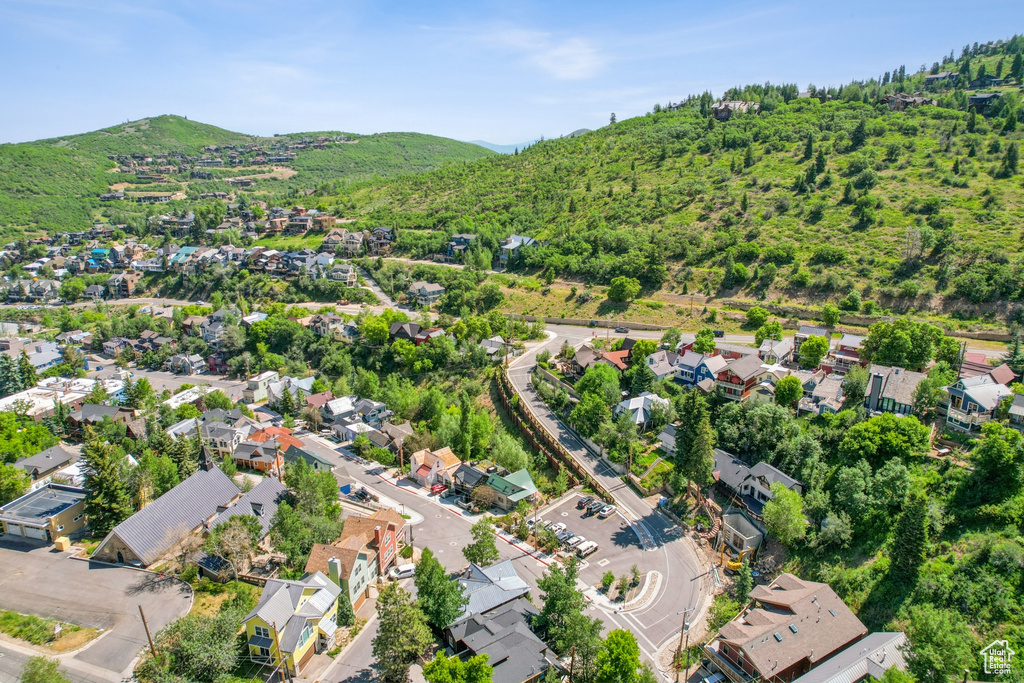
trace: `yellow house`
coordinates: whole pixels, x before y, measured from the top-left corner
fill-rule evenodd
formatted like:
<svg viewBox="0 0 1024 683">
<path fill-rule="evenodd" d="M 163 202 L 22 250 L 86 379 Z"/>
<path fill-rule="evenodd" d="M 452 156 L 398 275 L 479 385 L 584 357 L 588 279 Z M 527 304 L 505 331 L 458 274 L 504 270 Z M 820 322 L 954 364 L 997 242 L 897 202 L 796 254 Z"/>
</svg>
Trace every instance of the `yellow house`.
<svg viewBox="0 0 1024 683">
<path fill-rule="evenodd" d="M 85 489 L 51 482 L 0 507 L 0 532 L 12 535 L 52 542 L 59 537 L 69 535 L 85 526 Z"/>
<path fill-rule="evenodd" d="M 341 588 L 321 572 L 315 572 L 295 581 L 272 579 L 267 582 L 258 604 L 244 619 L 250 654 L 252 660 L 274 666 L 283 666 L 288 673 L 296 676 L 314 654 L 329 649 L 335 636 L 337 603 Z"/>
</svg>

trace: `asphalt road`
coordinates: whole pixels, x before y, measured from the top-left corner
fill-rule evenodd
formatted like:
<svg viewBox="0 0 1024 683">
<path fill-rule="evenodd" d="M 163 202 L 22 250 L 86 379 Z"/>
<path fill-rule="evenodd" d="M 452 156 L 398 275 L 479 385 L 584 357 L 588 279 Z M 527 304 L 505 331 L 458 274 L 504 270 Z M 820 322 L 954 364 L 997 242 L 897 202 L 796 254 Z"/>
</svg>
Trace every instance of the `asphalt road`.
<svg viewBox="0 0 1024 683">
<path fill-rule="evenodd" d="M 619 508 L 649 541 L 649 547 L 640 566 L 641 571 L 657 570 L 663 573 L 663 579 L 656 599 L 643 608 L 633 611 L 606 614 L 606 620 L 634 632 L 645 654 L 651 656 L 670 639 L 678 634 L 683 617 L 678 613 L 696 609 L 708 579 L 709 566 L 697 556 L 689 539 L 682 537 L 677 526 L 670 520 L 654 510 L 610 468 L 563 425 L 531 387 L 529 372 L 536 365 L 536 355 L 545 348 L 554 354 L 566 340 L 575 345 L 593 336 L 593 330 L 571 326 L 549 325 L 549 340 L 535 346 L 511 364 L 509 372 L 510 380 L 528 408 L 551 434 L 555 435 L 572 456 L 612 493 Z M 631 332 L 629 336 L 650 338 L 661 337 L 658 332 Z"/>
<path fill-rule="evenodd" d="M 198 375 L 179 375 L 164 371 L 151 371 L 143 368 L 139 368 L 132 364 L 128 368 L 133 374 L 133 380 L 137 380 L 143 377 L 147 378 L 157 395 L 166 389 L 173 393 L 184 384 L 198 385 L 205 384 L 215 389 L 219 389 L 234 401 L 240 400 L 246 384 L 245 380 L 232 380 L 223 375 L 202 374 Z M 112 359 L 108 364 L 104 364 L 102 370 L 90 371 L 87 375 L 92 378 L 105 379 L 112 377 L 117 369 Z"/>
<path fill-rule="evenodd" d="M 123 676 L 146 642 L 146 635 L 138 612 L 141 604 L 153 635 L 167 624 L 185 614 L 191 605 L 191 590 L 178 581 L 135 569 L 73 559 L 68 554 L 55 551 L 52 547 L 0 536 L 0 564 L 4 569 L 0 578 L 0 608 L 22 613 L 58 619 L 79 625 L 102 629 L 106 632 L 66 663 L 71 667 L 77 661 Z"/>
<path fill-rule="evenodd" d="M 20 683 L 23 669 L 31 655 L 27 654 L 22 650 L 16 651 L 0 643 L 0 683 Z M 69 667 L 66 663 L 62 663 L 60 669 L 72 683 L 108 683 L 120 679 L 112 677 L 102 677 L 89 674 L 78 669 Z"/>
</svg>

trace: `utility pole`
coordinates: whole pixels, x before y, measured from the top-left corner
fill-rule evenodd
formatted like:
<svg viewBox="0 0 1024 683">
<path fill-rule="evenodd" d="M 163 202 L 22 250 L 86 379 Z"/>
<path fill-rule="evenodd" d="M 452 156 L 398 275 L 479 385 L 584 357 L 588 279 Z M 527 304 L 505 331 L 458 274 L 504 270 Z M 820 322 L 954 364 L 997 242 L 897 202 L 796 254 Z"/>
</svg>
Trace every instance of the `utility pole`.
<svg viewBox="0 0 1024 683">
<path fill-rule="evenodd" d="M 291 675 L 283 654 L 280 649 L 278 637 L 278 631 L 276 627 L 276 621 L 271 623 L 274 635 L 274 641 L 280 661 L 280 665 L 283 670 L 285 677 L 289 680 L 291 680 Z"/>
<path fill-rule="evenodd" d="M 153 658 L 156 659 L 156 651 L 146 619 L 142 606 L 138 605 L 141 618 L 147 637 Z"/>
<path fill-rule="evenodd" d="M 676 662 L 676 683 L 679 683 L 679 675 L 678 660 L 683 652 L 684 635 L 685 633 L 686 642 L 685 646 L 688 652 L 688 639 L 689 623 L 686 618 L 687 614 L 693 611 L 695 607 L 676 613 L 683 615 L 683 620 L 681 626 L 680 639 L 677 647 Z M 688 670 L 689 664 L 689 657 L 687 652 L 686 670 Z"/>
<path fill-rule="evenodd" d="M 571 649 L 570 660 L 569 683 L 573 683 L 573 677 L 575 665 L 575 651 L 576 647 L 574 644 Z"/>
</svg>

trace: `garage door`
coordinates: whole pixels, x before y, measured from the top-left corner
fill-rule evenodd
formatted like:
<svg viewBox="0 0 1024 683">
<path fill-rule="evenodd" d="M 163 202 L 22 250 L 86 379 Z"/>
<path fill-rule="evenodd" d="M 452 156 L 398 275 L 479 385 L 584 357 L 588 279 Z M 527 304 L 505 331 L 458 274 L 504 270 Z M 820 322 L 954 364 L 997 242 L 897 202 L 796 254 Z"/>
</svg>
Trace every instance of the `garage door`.
<svg viewBox="0 0 1024 683">
<path fill-rule="evenodd" d="M 46 540 L 46 533 L 44 529 L 30 527 L 24 526 L 24 534 L 26 537 L 44 540 Z"/>
<path fill-rule="evenodd" d="M 6 523 L 6 532 L 11 535 L 22 536 L 23 534 L 21 525 L 17 524 L 10 523 Z"/>
</svg>

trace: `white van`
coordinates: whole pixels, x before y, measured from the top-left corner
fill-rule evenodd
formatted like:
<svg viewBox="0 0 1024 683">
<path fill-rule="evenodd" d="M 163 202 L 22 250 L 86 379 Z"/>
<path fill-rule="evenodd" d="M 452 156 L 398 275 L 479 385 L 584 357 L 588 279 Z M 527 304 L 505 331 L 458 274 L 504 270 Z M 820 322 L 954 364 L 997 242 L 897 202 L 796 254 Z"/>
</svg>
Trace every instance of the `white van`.
<svg viewBox="0 0 1024 683">
<path fill-rule="evenodd" d="M 406 564 L 394 567 L 390 572 L 391 579 L 403 579 L 415 576 L 416 566 L 413 564 Z"/>
<path fill-rule="evenodd" d="M 598 550 L 599 546 L 595 541 L 587 541 L 580 544 L 576 549 L 577 555 L 582 558 L 586 557 L 591 554 L 592 554 Z"/>
</svg>

